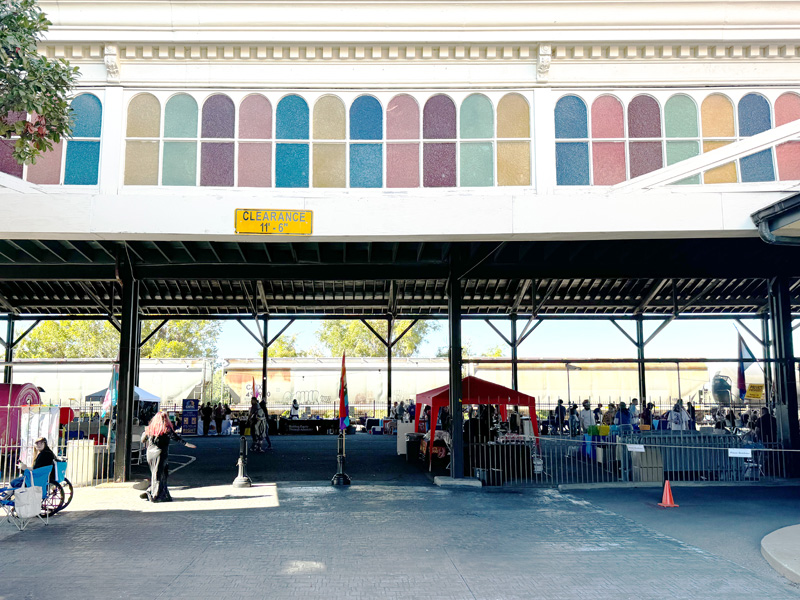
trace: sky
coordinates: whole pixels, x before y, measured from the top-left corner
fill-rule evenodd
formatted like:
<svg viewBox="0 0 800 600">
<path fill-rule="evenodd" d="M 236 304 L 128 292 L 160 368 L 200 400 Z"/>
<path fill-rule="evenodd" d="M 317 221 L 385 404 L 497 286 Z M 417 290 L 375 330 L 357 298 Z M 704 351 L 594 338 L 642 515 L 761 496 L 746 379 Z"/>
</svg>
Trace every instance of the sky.
<svg viewBox="0 0 800 600">
<path fill-rule="evenodd" d="M 635 346 L 609 321 L 551 321 L 544 322 L 520 345 L 519 358 L 636 358 Z M 757 358 L 764 356 L 759 343 L 732 320 L 676 320 L 665 327 L 646 347 L 645 354 L 646 358 L 737 358 L 737 331 L 741 330 L 745 342 Z M 260 346 L 236 321 L 225 321 L 223 326 L 218 348 L 219 358 L 254 358 L 259 356 Z M 483 321 L 462 321 L 462 336 L 465 344 L 469 343 L 475 355 L 480 355 L 496 345 L 504 349 L 504 356 L 510 357 L 509 346 Z M 314 333 L 322 321 L 294 321 L 286 331 L 285 335 L 297 335 L 297 348 L 306 349 L 319 344 Z M 439 321 L 441 327 L 426 338 L 418 353 L 419 357 L 434 357 L 438 349 L 448 345 L 446 321 Z M 270 337 L 279 331 L 287 321 L 271 320 L 269 326 Z M 645 325 L 645 339 L 657 328 L 661 321 L 647 321 Z M 760 322 L 746 319 L 744 323 L 757 335 L 761 334 Z M 510 333 L 510 323 L 495 320 L 496 327 L 508 337 Z M 634 338 L 635 334 L 634 322 L 620 322 L 621 326 Z M 518 321 L 518 333 L 523 330 L 525 322 Z M 800 336 L 795 335 L 795 347 L 799 348 Z M 244 322 L 253 329 L 253 322 Z"/>
</svg>

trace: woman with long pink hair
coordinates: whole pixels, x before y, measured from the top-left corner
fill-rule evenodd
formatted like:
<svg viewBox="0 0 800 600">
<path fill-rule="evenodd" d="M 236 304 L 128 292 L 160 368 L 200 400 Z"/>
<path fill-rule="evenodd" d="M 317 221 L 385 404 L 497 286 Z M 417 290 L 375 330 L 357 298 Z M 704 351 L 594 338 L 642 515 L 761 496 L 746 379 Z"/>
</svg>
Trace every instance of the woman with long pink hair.
<svg viewBox="0 0 800 600">
<path fill-rule="evenodd" d="M 167 487 L 168 471 L 168 451 L 170 440 L 174 440 L 189 448 L 197 447 L 187 442 L 177 434 L 166 412 L 160 410 L 151 420 L 142 437 L 142 444 L 147 443 L 147 460 L 151 471 L 150 488 L 141 497 L 152 502 L 173 501 Z"/>
</svg>

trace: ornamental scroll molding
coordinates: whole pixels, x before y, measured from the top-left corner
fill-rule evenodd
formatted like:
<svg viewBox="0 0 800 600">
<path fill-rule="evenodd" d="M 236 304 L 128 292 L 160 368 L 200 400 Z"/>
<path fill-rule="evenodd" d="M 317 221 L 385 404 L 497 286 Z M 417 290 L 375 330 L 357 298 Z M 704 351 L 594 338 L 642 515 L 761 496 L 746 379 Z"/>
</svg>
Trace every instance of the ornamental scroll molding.
<svg viewBox="0 0 800 600">
<path fill-rule="evenodd" d="M 537 82 L 547 82 L 549 78 L 549 73 L 551 64 L 552 52 L 551 46 L 548 44 L 541 44 L 538 49 L 537 72 Z"/>
<path fill-rule="evenodd" d="M 118 49 L 116 45 L 109 44 L 105 46 L 103 55 L 106 71 L 107 82 L 112 83 L 120 83 L 120 63 Z"/>
</svg>

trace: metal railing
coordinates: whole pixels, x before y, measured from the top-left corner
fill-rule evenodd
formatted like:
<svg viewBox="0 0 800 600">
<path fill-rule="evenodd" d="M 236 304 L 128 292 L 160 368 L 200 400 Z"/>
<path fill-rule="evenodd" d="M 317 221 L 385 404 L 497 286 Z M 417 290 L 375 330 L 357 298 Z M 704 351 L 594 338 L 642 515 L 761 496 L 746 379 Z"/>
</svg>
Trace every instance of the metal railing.
<svg viewBox="0 0 800 600">
<path fill-rule="evenodd" d="M 55 444 L 50 444 L 56 455 L 68 460 L 67 477 L 75 487 L 104 483 L 113 479 L 113 469 L 115 446 L 113 433 L 109 436 L 107 422 L 91 419 L 91 412 L 74 407 L 75 420 L 58 426 Z M 31 407 L 17 406 L 0 406 L 4 419 L 4 424 L 0 433 L 0 484 L 6 484 L 19 475 L 17 464 L 25 454 L 23 444 L 24 439 L 43 436 L 51 437 L 44 432 L 23 436 L 22 428 L 25 421 L 22 417 L 24 407 L 35 413 L 39 407 L 49 410 L 53 407 L 35 405 Z M 28 464 L 32 463 L 32 450 L 27 457 Z M 27 439 L 32 449 L 33 439 Z M 28 427 L 36 427 L 29 423 Z"/>
<path fill-rule="evenodd" d="M 656 432 L 639 432 L 584 439 L 565 436 L 538 436 L 507 434 L 492 438 L 465 440 L 464 459 L 465 476 L 476 477 L 489 486 L 512 485 L 553 487 L 566 484 L 589 484 L 627 482 L 652 482 L 661 483 L 665 480 L 703 482 L 772 482 L 787 478 L 790 461 L 800 460 L 800 452 L 783 449 L 776 444 L 746 443 L 738 436 L 730 434 L 702 434 L 695 432 L 660 435 Z"/>
</svg>

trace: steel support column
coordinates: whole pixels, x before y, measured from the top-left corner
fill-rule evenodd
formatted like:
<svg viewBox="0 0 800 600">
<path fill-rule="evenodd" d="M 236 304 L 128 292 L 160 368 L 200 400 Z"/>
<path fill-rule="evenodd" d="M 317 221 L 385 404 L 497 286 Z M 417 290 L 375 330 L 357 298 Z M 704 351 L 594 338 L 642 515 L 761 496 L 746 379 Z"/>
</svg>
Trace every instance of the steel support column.
<svg viewBox="0 0 800 600">
<path fill-rule="evenodd" d="M 765 361 L 763 367 L 765 387 L 765 400 L 768 406 L 773 398 L 773 384 L 774 378 L 773 369 L 773 365 L 770 361 L 771 355 L 771 342 L 769 313 L 763 315 L 761 320 L 762 338 L 762 346 Z"/>
<path fill-rule="evenodd" d="M 643 329 L 643 321 L 641 317 L 635 317 L 636 329 L 637 366 L 638 372 L 638 382 L 640 406 L 644 408 L 647 402 L 646 391 L 646 376 L 644 350 L 646 341 L 645 341 Z"/>
<path fill-rule="evenodd" d="M 262 368 L 262 380 L 261 397 L 266 403 L 267 399 L 267 389 L 268 367 L 268 352 L 269 346 L 268 339 L 268 317 L 264 315 L 263 321 Z"/>
<path fill-rule="evenodd" d="M 778 435 L 785 448 L 800 449 L 800 431 L 798 431 L 798 408 L 795 360 L 794 355 L 792 333 L 791 296 L 788 278 L 778 277 L 769 281 L 769 294 L 770 314 L 774 339 L 773 345 L 775 358 L 775 386 L 776 390 L 775 405 L 775 415 L 778 425 Z M 791 474 L 797 475 L 797 466 L 795 463 L 790 470 Z"/>
<path fill-rule="evenodd" d="M 451 459 L 450 463 L 451 475 L 454 479 L 463 478 L 463 423 L 462 400 L 462 347 L 461 324 L 461 311 L 462 293 L 460 281 L 455 274 L 455 268 L 451 273 L 447 286 L 448 304 L 449 350 L 450 384 L 451 444 Z M 435 430 L 436 415 L 431 415 L 431 430 Z"/>
<path fill-rule="evenodd" d="M 518 391 L 519 388 L 518 383 L 518 351 L 517 328 L 517 317 L 515 313 L 511 318 L 511 361 L 512 359 L 511 368 L 511 386 L 513 390 Z"/>
<path fill-rule="evenodd" d="M 392 353 L 393 349 L 392 336 L 394 320 L 390 315 L 387 321 L 387 335 L 386 339 L 387 361 L 387 417 L 391 414 L 392 402 Z"/>
<path fill-rule="evenodd" d="M 5 362 L 10 364 L 13 360 L 14 338 L 15 333 L 14 330 L 14 318 L 10 313 L 7 317 L 5 356 Z M 13 367 L 7 364 L 4 368 L 4 373 L 3 382 L 7 384 L 12 383 L 13 375 Z"/>
<path fill-rule="evenodd" d="M 135 350 L 136 359 L 133 364 L 134 374 L 134 385 L 138 387 L 140 384 L 140 377 L 141 345 L 141 321 L 137 319 Z"/>
<path fill-rule="evenodd" d="M 114 463 L 115 480 L 119 482 L 128 481 L 130 477 L 131 434 L 134 396 L 134 380 L 139 353 L 138 342 L 139 316 L 138 312 L 139 300 L 139 282 L 134 279 L 130 264 L 125 261 L 120 261 L 120 276 L 122 280 L 121 331 L 119 357 L 119 374 L 116 427 L 116 449 Z"/>
</svg>

